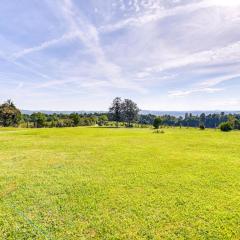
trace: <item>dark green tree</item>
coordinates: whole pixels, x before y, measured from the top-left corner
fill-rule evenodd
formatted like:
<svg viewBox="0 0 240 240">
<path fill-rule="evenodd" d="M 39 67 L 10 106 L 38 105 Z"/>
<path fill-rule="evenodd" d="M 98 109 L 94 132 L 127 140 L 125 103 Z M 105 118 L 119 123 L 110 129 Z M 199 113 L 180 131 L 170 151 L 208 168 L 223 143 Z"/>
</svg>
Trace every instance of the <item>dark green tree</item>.
<svg viewBox="0 0 240 240">
<path fill-rule="evenodd" d="M 226 132 L 231 131 L 233 128 L 230 122 L 224 122 L 220 124 L 220 130 Z"/>
<path fill-rule="evenodd" d="M 154 119 L 153 126 L 155 129 L 159 129 L 162 123 L 162 119 L 159 117 L 157 117 Z"/>
<path fill-rule="evenodd" d="M 121 98 L 117 97 L 113 100 L 111 107 L 109 109 L 109 114 L 114 122 L 115 120 L 116 122 L 116 126 L 118 127 L 122 117 L 122 102 Z"/>
<path fill-rule="evenodd" d="M 72 120 L 74 126 L 78 126 L 80 123 L 80 118 L 79 114 L 75 113 L 71 113 L 73 114 L 70 114 L 69 118 Z"/>
<path fill-rule="evenodd" d="M 21 113 L 19 109 L 17 109 L 13 102 L 11 100 L 7 100 L 6 102 L 1 105 L 0 106 L 0 125 L 5 126 L 3 127 L 14 126 L 18 126 L 19 123 L 21 119 Z"/>
<path fill-rule="evenodd" d="M 45 114 L 44 114 L 40 112 L 36 113 L 34 113 L 31 115 L 31 119 L 34 124 L 34 127 L 39 128 L 41 128 L 45 126 L 46 118 Z"/>
<path fill-rule="evenodd" d="M 206 114 L 204 113 L 203 112 L 200 116 L 200 120 L 199 118 L 200 122 L 200 125 L 205 125 L 206 118 Z"/>
<path fill-rule="evenodd" d="M 240 130 L 240 120 L 236 119 L 235 118 L 234 125 L 234 129 L 239 130 Z"/>
<path fill-rule="evenodd" d="M 136 122 L 138 119 L 138 115 L 140 110 L 137 105 L 136 103 L 129 99 L 125 99 L 122 104 L 122 113 L 123 119 L 126 123 L 127 121 L 127 126 L 130 127 L 131 125 L 131 123 Z"/>
</svg>

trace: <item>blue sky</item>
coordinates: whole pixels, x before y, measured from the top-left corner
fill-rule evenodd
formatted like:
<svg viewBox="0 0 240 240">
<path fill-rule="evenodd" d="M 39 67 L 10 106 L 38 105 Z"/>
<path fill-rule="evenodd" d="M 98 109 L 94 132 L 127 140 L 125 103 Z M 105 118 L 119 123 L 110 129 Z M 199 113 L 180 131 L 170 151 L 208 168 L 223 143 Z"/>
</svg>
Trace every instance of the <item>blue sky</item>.
<svg viewBox="0 0 240 240">
<path fill-rule="evenodd" d="M 82 0 L 1 0 L 0 5 L 0 102 L 10 98 L 22 109 L 73 110 L 106 110 L 114 97 L 130 98 L 137 102 L 141 109 L 158 110 L 240 110 L 240 0 Z"/>
</svg>

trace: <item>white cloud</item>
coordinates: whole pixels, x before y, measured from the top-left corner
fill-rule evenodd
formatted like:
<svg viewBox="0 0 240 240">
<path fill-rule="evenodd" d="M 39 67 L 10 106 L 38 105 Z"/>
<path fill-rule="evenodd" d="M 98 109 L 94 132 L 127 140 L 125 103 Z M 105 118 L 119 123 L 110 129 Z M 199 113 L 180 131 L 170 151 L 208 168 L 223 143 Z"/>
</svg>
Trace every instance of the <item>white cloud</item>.
<svg viewBox="0 0 240 240">
<path fill-rule="evenodd" d="M 129 81 L 126 81 L 122 76 L 122 71 L 121 67 L 108 60 L 101 46 L 99 35 L 97 29 L 84 18 L 81 13 L 76 11 L 76 9 L 71 0 L 65 0 L 61 6 L 64 16 L 67 21 L 69 25 L 69 31 L 74 32 L 85 45 L 91 52 L 95 58 L 97 62 L 98 72 L 104 73 L 106 79 L 109 81 L 109 86 L 113 86 L 116 88 L 124 88 L 129 89 L 140 92 L 145 92 L 145 90 L 139 86 L 135 86 L 134 84 Z M 91 84 L 88 83 L 88 85 L 93 85 Z"/>
<path fill-rule="evenodd" d="M 240 1 L 238 0 L 209 0 L 210 3 L 214 5 L 219 6 L 229 7 L 238 6 L 240 5 Z"/>
<path fill-rule="evenodd" d="M 146 71 L 151 72 L 160 72 L 168 69 L 184 67 L 189 65 L 198 64 L 211 64 L 222 63 L 231 62 L 235 61 L 240 60 L 240 41 L 235 43 L 234 43 L 224 47 L 199 52 L 192 54 L 188 54 L 184 56 L 180 56 L 174 59 L 165 62 L 159 65 L 147 68 Z"/>
<path fill-rule="evenodd" d="M 168 96 L 174 97 L 183 96 L 187 96 L 192 94 L 203 93 L 207 93 L 212 94 L 220 91 L 224 91 L 224 89 L 222 88 L 216 88 L 215 86 L 226 81 L 232 80 L 236 78 L 240 78 L 240 74 L 229 74 L 227 75 L 222 76 L 211 78 L 210 78 L 194 85 L 192 89 L 182 90 L 178 90 L 170 91 L 168 92 Z"/>
<path fill-rule="evenodd" d="M 108 32 L 115 31 L 122 28 L 127 27 L 135 27 L 155 21 L 171 16 L 183 14 L 187 14 L 195 11 L 201 9 L 217 6 L 222 7 L 226 7 L 239 6 L 240 4 L 238 0 L 229 0 L 231 1 L 225 0 L 205 0 L 201 1 L 197 1 L 192 3 L 180 5 L 174 6 L 176 7 L 168 8 L 164 7 L 161 1 L 156 1 L 151 5 L 146 5 L 147 7 L 142 10 L 140 14 L 133 17 L 130 17 L 112 24 L 113 23 L 100 27 L 100 32 Z M 138 13 L 140 9 L 139 1 L 134 1 L 135 11 Z"/>
<path fill-rule="evenodd" d="M 173 97 L 180 97 L 189 95 L 199 93 L 215 93 L 220 91 L 224 91 L 223 90 L 222 88 L 209 88 L 211 87 L 207 88 L 192 89 L 188 90 L 180 90 L 170 91 L 168 92 L 168 96 Z"/>
<path fill-rule="evenodd" d="M 199 84 L 200 86 L 211 87 L 219 84 L 226 81 L 233 80 L 233 79 L 240 78 L 240 73 L 238 74 L 231 74 L 227 75 L 214 78 L 210 79 L 204 81 Z"/>
<path fill-rule="evenodd" d="M 51 77 L 46 74 L 36 70 L 34 68 L 30 67 L 31 63 L 31 61 L 28 61 L 28 64 L 24 64 L 20 62 L 17 61 L 17 59 L 15 60 L 11 57 L 6 57 L 4 54 L 0 55 L 0 59 L 1 58 L 5 61 L 10 63 L 24 70 L 26 70 L 44 79 L 45 79 L 49 80 L 50 78 Z"/>
<path fill-rule="evenodd" d="M 12 54 L 11 58 L 14 60 L 15 60 L 24 56 L 31 53 L 43 50 L 50 47 L 54 46 L 59 43 L 67 41 L 77 37 L 77 36 L 74 32 L 70 32 L 70 33 L 65 34 L 61 37 L 56 39 L 54 39 L 44 42 L 38 46 L 33 47 L 24 49 L 16 53 Z"/>
<path fill-rule="evenodd" d="M 36 85 L 37 88 L 43 88 L 64 85 L 74 83 L 82 87 L 88 87 L 97 88 L 101 86 L 125 89 L 130 89 L 140 93 L 146 93 L 145 89 L 136 85 L 130 81 L 126 81 L 122 76 L 122 71 L 121 67 L 108 60 L 101 46 L 98 31 L 77 9 L 72 0 L 64 0 L 59 2 L 58 6 L 67 24 L 68 32 L 61 37 L 44 42 L 38 46 L 27 48 L 12 54 L 8 60 L 9 60 L 16 64 L 33 72 L 46 79 L 50 79 L 50 81 L 41 83 Z M 92 68 L 96 75 L 99 74 L 105 78 L 104 82 L 101 79 L 97 80 L 98 76 L 92 78 L 88 76 L 82 77 L 72 77 L 78 74 L 79 70 L 77 68 L 77 62 L 72 64 L 76 66 L 76 70 L 66 71 L 65 80 L 63 75 L 61 78 L 48 77 L 48 76 L 28 67 L 21 63 L 17 62 L 17 60 L 30 54 L 36 52 L 49 48 L 61 43 L 66 43 L 73 39 L 79 39 L 86 47 L 95 59 L 96 63 L 93 63 L 93 66 L 88 66 L 90 72 Z"/>
</svg>

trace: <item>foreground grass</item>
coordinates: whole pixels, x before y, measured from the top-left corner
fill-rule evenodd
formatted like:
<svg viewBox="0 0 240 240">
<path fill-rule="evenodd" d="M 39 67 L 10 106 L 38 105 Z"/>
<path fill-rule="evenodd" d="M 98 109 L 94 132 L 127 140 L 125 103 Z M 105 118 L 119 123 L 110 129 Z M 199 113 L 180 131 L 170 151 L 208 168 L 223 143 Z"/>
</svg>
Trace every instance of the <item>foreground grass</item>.
<svg viewBox="0 0 240 240">
<path fill-rule="evenodd" d="M 150 129 L 109 129 L 87 128 L 71 128 L 67 129 L 39 129 L 19 130 L 10 129 L 0 132 L 0 233 L 1 239 L 136 239 L 240 239 L 240 132 L 223 133 L 213 130 L 200 131 L 196 129 L 166 129 L 164 134 L 154 134 Z"/>
</svg>

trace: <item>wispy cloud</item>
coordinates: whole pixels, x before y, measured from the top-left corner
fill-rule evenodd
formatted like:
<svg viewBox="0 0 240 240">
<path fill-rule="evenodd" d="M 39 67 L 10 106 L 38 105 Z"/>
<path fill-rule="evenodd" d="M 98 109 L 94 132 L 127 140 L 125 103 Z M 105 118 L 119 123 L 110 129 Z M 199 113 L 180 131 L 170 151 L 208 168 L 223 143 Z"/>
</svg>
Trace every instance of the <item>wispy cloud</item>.
<svg viewBox="0 0 240 240">
<path fill-rule="evenodd" d="M 72 39 L 77 37 L 77 34 L 73 33 L 75 32 L 71 32 L 66 34 L 65 33 L 62 37 L 55 39 L 54 39 L 44 42 L 38 46 L 33 47 L 24 49 L 16 53 L 12 54 L 12 56 L 10 56 L 11 59 L 16 60 L 28 54 L 35 52 L 40 51 L 45 49 L 56 45 L 62 42 L 69 41 L 67 40 L 72 40 Z"/>
<path fill-rule="evenodd" d="M 76 10 L 76 8 L 71 0 L 64 0 L 60 7 L 62 10 L 63 15 L 68 24 L 69 28 L 69 32 L 71 32 L 74 37 L 78 37 L 81 42 L 88 48 L 95 59 L 98 67 L 97 71 L 102 72 L 106 80 L 104 81 L 100 80 L 98 85 L 96 79 L 92 82 L 96 84 L 88 83 L 81 84 L 81 86 L 89 86 L 96 87 L 104 85 L 113 86 L 116 88 L 128 88 L 137 91 L 142 92 L 146 91 L 138 86 L 134 86 L 131 82 L 126 82 L 122 76 L 122 72 L 121 67 L 112 62 L 108 60 L 102 48 L 100 43 L 99 34 L 96 28 L 90 23 L 86 19 L 80 12 Z M 65 83 L 65 81 L 53 81 L 57 84 Z"/>
<path fill-rule="evenodd" d="M 228 45 L 224 47 L 214 49 L 198 52 L 193 54 L 189 54 L 184 56 L 180 56 L 174 59 L 167 61 L 164 63 L 145 69 L 146 71 L 151 72 L 159 72 L 170 69 L 184 67 L 189 65 L 200 64 L 213 64 L 227 62 L 233 62 L 239 60 L 240 60 L 240 41 L 235 43 Z"/>
<path fill-rule="evenodd" d="M 160 20 L 165 18 L 171 16 L 182 14 L 187 14 L 195 11 L 201 9 L 217 6 L 224 7 L 235 6 L 239 6 L 240 4 L 238 1 L 232 0 L 228 1 L 222 0 L 213 0 L 195 1 L 195 2 L 182 5 L 179 5 L 175 7 L 169 8 L 164 7 L 161 1 L 156 0 L 150 5 L 142 3 L 143 2 L 134 1 L 135 10 L 137 14 L 133 17 L 130 17 L 112 24 L 110 24 L 100 27 L 100 32 L 109 32 L 118 30 L 127 27 L 138 27 L 148 23 Z M 142 12 L 138 16 L 141 8 Z"/>
<path fill-rule="evenodd" d="M 240 73 L 238 74 L 231 74 L 223 76 L 212 78 L 204 81 L 199 84 L 200 86 L 211 87 L 212 87 L 224 82 L 235 79 L 240 78 Z"/>
<path fill-rule="evenodd" d="M 193 86 L 191 89 L 179 90 L 168 91 L 168 96 L 175 97 L 183 96 L 187 96 L 192 94 L 207 93 L 212 94 L 217 92 L 224 91 L 224 88 L 217 88 L 216 86 L 227 81 L 233 80 L 239 78 L 240 78 L 240 74 L 227 74 L 229 75 L 220 76 L 207 79 L 194 85 Z"/>
<path fill-rule="evenodd" d="M 147 90 L 131 81 L 128 79 L 127 81 L 123 76 L 121 66 L 118 65 L 108 60 L 101 45 L 99 33 L 96 27 L 86 20 L 86 18 L 78 11 L 76 11 L 76 7 L 74 7 L 73 1 L 69 0 L 64 0 L 64 4 L 61 5 L 62 10 L 64 15 L 64 17 L 67 21 L 69 25 L 69 31 L 73 32 L 82 42 L 90 51 L 96 60 L 96 64 L 94 70 L 103 74 L 104 81 L 100 79 L 99 82 L 95 79 L 91 82 L 81 84 L 81 86 L 91 86 L 95 88 L 99 86 L 105 86 L 122 89 L 130 89 L 137 92 L 142 93 L 146 93 Z"/>
<path fill-rule="evenodd" d="M 208 87 L 210 88 L 203 88 L 195 89 L 185 90 L 181 90 L 169 91 L 168 94 L 169 96 L 174 97 L 181 97 L 193 94 L 200 93 L 215 93 L 220 91 L 224 91 L 223 90 L 222 88 L 212 88 Z"/>
<path fill-rule="evenodd" d="M 14 65 L 20 68 L 21 69 L 27 70 L 27 71 L 36 75 L 44 79 L 45 79 L 49 80 L 50 78 L 47 74 L 40 72 L 36 70 L 30 66 L 32 64 L 24 64 L 20 62 L 17 61 L 17 59 L 13 59 L 12 57 L 6 56 L 4 54 L 0 54 L 0 60 L 2 59 L 4 61 L 9 62 L 9 63 Z"/>
</svg>

